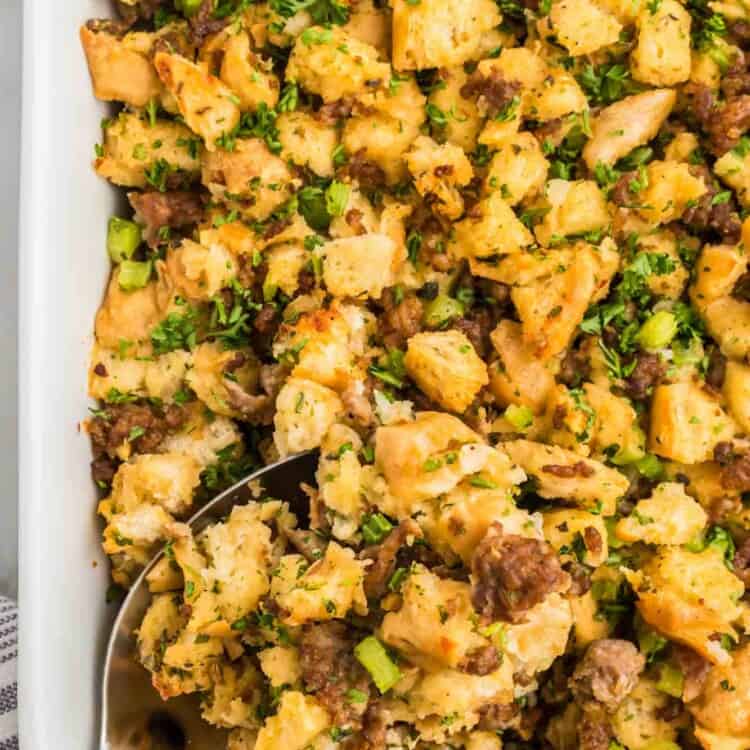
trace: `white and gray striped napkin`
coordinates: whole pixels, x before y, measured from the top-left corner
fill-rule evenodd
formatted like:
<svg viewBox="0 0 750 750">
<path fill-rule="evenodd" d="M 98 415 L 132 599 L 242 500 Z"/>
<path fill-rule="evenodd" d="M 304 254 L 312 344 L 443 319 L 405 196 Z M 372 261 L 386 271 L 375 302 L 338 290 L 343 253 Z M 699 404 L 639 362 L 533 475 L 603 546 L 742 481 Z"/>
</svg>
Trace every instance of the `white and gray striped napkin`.
<svg viewBox="0 0 750 750">
<path fill-rule="evenodd" d="M 0 595 L 0 750 L 19 750 L 17 731 L 17 689 L 16 670 L 17 648 L 17 612 L 15 604 L 9 599 Z"/>
</svg>

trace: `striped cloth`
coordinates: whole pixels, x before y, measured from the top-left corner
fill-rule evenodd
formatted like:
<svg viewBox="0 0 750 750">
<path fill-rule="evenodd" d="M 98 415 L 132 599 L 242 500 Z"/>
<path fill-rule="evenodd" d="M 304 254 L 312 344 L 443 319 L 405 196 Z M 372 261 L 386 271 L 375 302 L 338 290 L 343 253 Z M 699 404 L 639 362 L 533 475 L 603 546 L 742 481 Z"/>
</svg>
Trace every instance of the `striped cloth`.
<svg viewBox="0 0 750 750">
<path fill-rule="evenodd" d="M 17 693 L 16 670 L 17 646 L 17 611 L 15 605 L 10 599 L 0 596 L 0 750 L 19 750 L 19 746 L 17 734 Z"/>
</svg>

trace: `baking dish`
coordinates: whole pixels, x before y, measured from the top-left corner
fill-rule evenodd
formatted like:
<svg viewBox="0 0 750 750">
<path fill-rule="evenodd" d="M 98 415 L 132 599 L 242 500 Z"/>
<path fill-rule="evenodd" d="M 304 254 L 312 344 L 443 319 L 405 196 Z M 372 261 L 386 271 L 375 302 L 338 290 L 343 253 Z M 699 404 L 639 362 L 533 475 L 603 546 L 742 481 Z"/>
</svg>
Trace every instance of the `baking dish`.
<svg viewBox="0 0 750 750">
<path fill-rule="evenodd" d="M 64 3 L 24 0 L 22 175 L 20 219 L 19 402 L 20 650 L 19 673 L 21 746 L 26 750 L 83 750 L 97 746 L 101 660 L 114 608 L 104 605 L 109 573 L 99 546 L 99 525 L 95 514 L 96 492 L 88 472 L 89 450 L 87 438 L 79 432 L 78 423 L 87 414 L 86 367 L 93 318 L 107 280 L 108 262 L 104 248 L 107 217 L 117 208 L 116 193 L 89 168 L 105 107 L 92 97 L 85 60 L 78 42 L 78 26 L 88 18 L 108 15 L 109 8 L 103 1 L 69 0 Z"/>
</svg>

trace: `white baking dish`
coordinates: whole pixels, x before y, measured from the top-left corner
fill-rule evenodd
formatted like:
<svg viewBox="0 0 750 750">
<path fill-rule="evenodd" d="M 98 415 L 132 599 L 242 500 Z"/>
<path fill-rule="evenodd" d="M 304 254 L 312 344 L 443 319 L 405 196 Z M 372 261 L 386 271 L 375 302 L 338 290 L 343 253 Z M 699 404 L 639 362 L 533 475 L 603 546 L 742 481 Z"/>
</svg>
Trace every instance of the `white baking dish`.
<svg viewBox="0 0 750 750">
<path fill-rule="evenodd" d="M 100 529 L 95 513 L 96 495 L 87 469 L 90 458 L 87 440 L 78 430 L 78 423 L 87 413 L 86 369 L 93 319 L 107 279 L 108 263 L 104 246 L 107 218 L 115 209 L 119 196 L 92 172 L 93 144 L 100 138 L 99 123 L 107 108 L 94 100 L 78 38 L 78 26 L 88 18 L 111 15 L 107 0 L 24 0 L 24 58 L 20 240 L 19 432 L 20 514 L 20 642 L 19 689 L 21 746 L 25 750 L 87 750 L 97 745 L 101 658 L 114 608 L 104 605 L 109 573 L 99 546 Z"/>
</svg>

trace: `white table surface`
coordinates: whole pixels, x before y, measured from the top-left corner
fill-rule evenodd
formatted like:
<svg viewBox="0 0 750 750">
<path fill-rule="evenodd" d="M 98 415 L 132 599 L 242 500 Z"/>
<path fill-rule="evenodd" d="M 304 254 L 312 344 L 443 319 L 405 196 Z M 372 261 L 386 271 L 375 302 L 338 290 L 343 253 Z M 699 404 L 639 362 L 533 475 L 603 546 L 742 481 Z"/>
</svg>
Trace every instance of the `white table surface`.
<svg viewBox="0 0 750 750">
<path fill-rule="evenodd" d="M 21 43 L 21 0 L 0 0 L 0 142 L 2 146 L 0 150 L 0 256 L 2 260 L 2 271 L 0 275 L 0 350 L 2 357 L 0 368 L 0 592 L 15 596 L 17 583 L 17 447 L 16 435 L 17 413 L 17 254 L 18 166 L 21 99 L 20 94 L 21 67 L 20 63 Z"/>
</svg>

